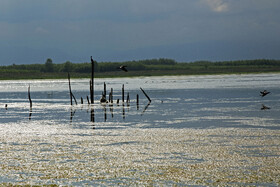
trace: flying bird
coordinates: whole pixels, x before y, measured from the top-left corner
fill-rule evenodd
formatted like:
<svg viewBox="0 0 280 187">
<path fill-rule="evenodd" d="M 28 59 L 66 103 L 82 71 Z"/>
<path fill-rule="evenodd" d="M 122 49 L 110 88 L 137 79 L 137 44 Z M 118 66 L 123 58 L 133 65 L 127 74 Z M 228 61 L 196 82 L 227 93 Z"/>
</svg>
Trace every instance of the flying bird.
<svg viewBox="0 0 280 187">
<path fill-rule="evenodd" d="M 269 92 L 266 90 L 262 91 L 260 91 L 260 96 L 264 97 L 265 96 L 270 93 L 271 92 Z"/>
<path fill-rule="evenodd" d="M 126 72 L 128 72 L 128 70 L 126 68 L 127 66 L 122 65 L 118 68 Z"/>
<path fill-rule="evenodd" d="M 261 111 L 262 110 L 267 110 L 271 108 L 269 107 L 268 107 L 263 104 L 262 105 Z"/>
</svg>

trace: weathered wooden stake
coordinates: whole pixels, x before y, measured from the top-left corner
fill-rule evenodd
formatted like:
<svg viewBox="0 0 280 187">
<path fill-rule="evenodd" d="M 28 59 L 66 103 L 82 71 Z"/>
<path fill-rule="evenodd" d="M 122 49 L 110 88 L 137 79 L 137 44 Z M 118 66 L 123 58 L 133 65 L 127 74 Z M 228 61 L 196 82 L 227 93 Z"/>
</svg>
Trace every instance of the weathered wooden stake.
<svg viewBox="0 0 280 187">
<path fill-rule="evenodd" d="M 122 101 L 124 104 L 124 83 L 122 86 Z"/>
<path fill-rule="evenodd" d="M 71 93 L 71 94 L 74 99 L 76 106 L 78 104 L 76 99 L 72 92 Z"/>
<path fill-rule="evenodd" d="M 92 55 L 91 58 L 91 64 L 92 68 L 91 77 L 91 91 L 90 89 L 91 95 L 90 93 L 91 97 L 91 102 L 93 105 L 94 101 L 94 62 L 92 58 Z"/>
<path fill-rule="evenodd" d="M 28 96 L 30 104 L 29 116 L 29 120 L 31 120 L 32 110 L 32 102 L 30 92 L 30 86 L 29 84 L 28 91 Z"/>
<path fill-rule="evenodd" d="M 129 103 L 130 103 L 129 91 L 127 94 L 127 101 L 125 102 Z"/>
<path fill-rule="evenodd" d="M 104 81 L 104 90 L 103 94 L 106 100 L 106 83 Z"/>
<path fill-rule="evenodd" d="M 92 96 L 92 81 L 90 80 L 89 84 L 90 82 L 90 99 Z"/>
<path fill-rule="evenodd" d="M 90 104 L 89 97 L 87 95 L 87 100 L 88 104 Z"/>
<path fill-rule="evenodd" d="M 149 101 L 150 103 L 151 101 L 151 99 L 150 98 L 141 87 L 140 88 Z"/>
<path fill-rule="evenodd" d="M 112 96 L 112 88 L 111 91 L 109 94 L 109 103 L 113 103 Z"/>
<path fill-rule="evenodd" d="M 77 106 L 77 101 L 71 90 L 70 76 L 69 71 L 68 73 L 68 77 L 69 87 L 70 97 L 70 101 L 71 105 L 73 105 L 72 98 L 74 98 L 75 103 Z"/>
<path fill-rule="evenodd" d="M 68 72 L 68 78 L 69 88 L 70 100 L 70 104 L 73 105 L 72 98 L 71 86 L 70 79 L 70 75 Z"/>
<path fill-rule="evenodd" d="M 83 98 L 81 96 L 81 104 L 83 104 Z"/>
<path fill-rule="evenodd" d="M 30 86 L 29 84 L 28 91 L 28 96 L 30 104 L 30 108 L 32 108 L 32 102 L 30 94 Z"/>
</svg>

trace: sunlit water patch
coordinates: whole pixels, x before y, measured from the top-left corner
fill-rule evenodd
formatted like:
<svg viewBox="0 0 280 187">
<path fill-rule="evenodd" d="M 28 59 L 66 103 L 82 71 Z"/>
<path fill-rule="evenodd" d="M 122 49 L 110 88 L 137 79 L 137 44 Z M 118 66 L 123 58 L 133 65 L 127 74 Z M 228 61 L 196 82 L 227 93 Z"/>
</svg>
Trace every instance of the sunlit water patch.
<svg viewBox="0 0 280 187">
<path fill-rule="evenodd" d="M 37 124 L 26 124 L 22 126 L 15 124 L 10 124 L 15 129 L 1 131 L 1 150 L 0 155 L 2 159 L 0 164 L 2 176 L 9 182 L 20 184 L 48 184 L 71 185 L 98 185 L 102 184 L 111 185 L 152 185 L 156 184 L 169 185 L 175 184 L 183 186 L 187 184 L 196 185 L 233 185 L 257 183 L 275 187 L 280 182 L 278 176 L 280 167 L 279 162 L 280 151 L 279 146 L 280 135 L 278 131 L 265 130 L 229 129 L 166 129 L 162 128 L 154 129 L 131 128 L 114 130 L 101 130 L 95 131 L 83 129 L 72 130 L 60 125 L 55 126 L 42 123 Z"/>
</svg>

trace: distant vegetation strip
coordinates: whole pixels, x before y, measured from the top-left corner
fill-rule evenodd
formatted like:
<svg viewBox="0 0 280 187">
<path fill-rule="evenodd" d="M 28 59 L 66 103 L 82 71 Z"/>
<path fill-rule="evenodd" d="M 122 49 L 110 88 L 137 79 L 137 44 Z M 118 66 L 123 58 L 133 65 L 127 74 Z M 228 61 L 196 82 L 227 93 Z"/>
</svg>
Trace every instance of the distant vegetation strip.
<svg viewBox="0 0 280 187">
<path fill-rule="evenodd" d="M 159 58 L 161 59 L 152 59 L 135 61 L 117 62 L 95 62 L 95 77 L 99 78 L 108 77 L 119 77 L 142 76 L 180 75 L 188 75 L 211 74 L 221 74 L 244 73 L 280 72 L 280 60 L 259 59 L 255 60 L 228 61 L 218 62 L 205 61 L 187 62 L 177 62 L 172 59 Z M 70 72 L 72 78 L 89 78 L 91 71 L 91 63 L 87 62 L 81 63 L 73 63 L 69 61 L 64 63 L 56 64 L 49 57 L 44 64 L 39 64 L 17 65 L 15 64 L 7 66 L 0 66 L 0 80 L 19 79 L 52 79 L 67 78 L 67 73 Z M 129 72 L 124 72 L 117 68 L 122 65 L 126 65 Z"/>
</svg>

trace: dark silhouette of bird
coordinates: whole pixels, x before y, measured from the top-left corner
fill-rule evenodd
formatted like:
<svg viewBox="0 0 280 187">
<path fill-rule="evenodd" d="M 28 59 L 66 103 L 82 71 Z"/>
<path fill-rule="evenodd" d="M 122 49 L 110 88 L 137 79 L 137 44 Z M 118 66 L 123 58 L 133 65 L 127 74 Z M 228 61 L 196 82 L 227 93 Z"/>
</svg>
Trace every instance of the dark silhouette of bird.
<svg viewBox="0 0 280 187">
<path fill-rule="evenodd" d="M 127 66 L 122 65 L 118 68 L 126 72 L 128 72 L 128 70 L 126 68 Z"/>
<path fill-rule="evenodd" d="M 91 57 L 91 63 L 94 63 L 92 56 Z"/>
<path fill-rule="evenodd" d="M 264 97 L 265 96 L 270 93 L 271 92 L 269 92 L 266 90 L 262 91 L 260 91 L 260 96 Z"/>
<path fill-rule="evenodd" d="M 100 99 L 100 103 L 107 103 L 107 102 L 106 98 L 104 94 L 102 94 L 102 97 Z"/>
<path fill-rule="evenodd" d="M 262 110 L 267 110 L 271 108 L 269 107 L 268 107 L 263 104 L 262 105 L 261 111 Z"/>
</svg>

